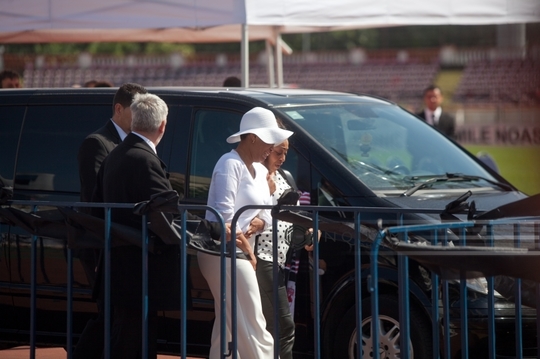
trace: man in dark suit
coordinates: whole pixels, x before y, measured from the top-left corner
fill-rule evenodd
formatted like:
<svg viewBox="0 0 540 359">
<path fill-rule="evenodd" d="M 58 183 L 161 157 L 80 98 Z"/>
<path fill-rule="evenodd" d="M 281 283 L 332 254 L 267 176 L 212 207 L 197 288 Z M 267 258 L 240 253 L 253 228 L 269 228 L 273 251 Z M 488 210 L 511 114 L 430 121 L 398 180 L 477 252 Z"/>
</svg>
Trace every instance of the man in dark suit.
<svg viewBox="0 0 540 359">
<path fill-rule="evenodd" d="M 141 85 L 133 83 L 125 83 L 117 91 L 114 97 L 112 118 L 102 127 L 86 137 L 79 149 L 78 158 L 81 187 L 81 201 L 86 202 L 90 202 L 92 198 L 92 194 L 96 183 L 96 176 L 102 163 L 105 158 L 127 135 L 131 130 L 131 123 L 132 119 L 130 107 L 133 98 L 136 93 L 147 93 L 146 89 Z"/>
<path fill-rule="evenodd" d="M 437 129 L 450 138 L 454 138 L 455 134 L 455 120 L 452 115 L 442 110 L 441 105 L 443 101 L 443 97 L 440 88 L 434 85 L 431 85 L 424 90 L 423 99 L 425 107 L 423 111 L 417 114 L 420 118 Z"/>
<path fill-rule="evenodd" d="M 143 86 L 133 83 L 125 83 L 118 89 L 113 99 L 112 118 L 102 127 L 86 137 L 79 149 L 78 155 L 79 173 L 81 186 L 80 201 L 90 203 L 95 186 L 97 174 L 105 157 L 124 139 L 131 130 L 131 124 L 132 120 L 130 106 L 135 94 L 148 92 Z M 81 336 L 78 341 L 73 354 L 74 359 L 100 359 L 102 355 L 104 332 L 104 321 L 102 303 L 98 298 L 98 316 L 88 322 Z M 76 253 L 82 264 L 91 285 L 95 286 L 95 271 L 99 254 L 99 250 L 91 249 L 79 249 Z M 90 208 L 79 208 L 86 213 L 90 213 Z"/>
<path fill-rule="evenodd" d="M 131 105 L 132 119 L 131 133 L 105 159 L 99 171 L 94 200 L 112 203 L 135 203 L 148 200 L 155 194 L 173 190 L 166 173 L 164 164 L 157 155 L 156 148 L 166 130 L 168 107 L 158 96 L 151 94 L 136 94 Z M 111 248 L 111 302 L 113 309 L 111 352 L 111 358 L 141 358 L 142 252 L 140 246 L 126 245 Z M 162 242 L 158 249 L 148 255 L 149 315 L 149 358 L 156 358 L 157 324 L 157 310 L 178 310 L 180 301 L 179 288 L 179 246 L 166 246 Z M 139 229 L 142 228 L 142 217 L 134 214 L 132 209 L 113 209 L 111 213 L 112 221 Z"/>
</svg>

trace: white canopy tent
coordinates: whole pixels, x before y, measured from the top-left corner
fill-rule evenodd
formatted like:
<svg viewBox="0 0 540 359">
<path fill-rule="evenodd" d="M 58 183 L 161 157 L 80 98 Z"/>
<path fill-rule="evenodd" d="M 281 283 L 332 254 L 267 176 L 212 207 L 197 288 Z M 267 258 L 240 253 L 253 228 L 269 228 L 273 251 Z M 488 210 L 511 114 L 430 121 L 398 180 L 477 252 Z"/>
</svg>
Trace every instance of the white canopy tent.
<svg viewBox="0 0 540 359">
<path fill-rule="evenodd" d="M 46 1 L 24 0 L 0 0 L 0 43 L 22 43 L 147 41 L 188 43 L 203 42 L 242 42 L 242 84 L 249 87 L 248 60 L 248 41 L 268 40 L 281 49 L 281 34 L 409 25 L 474 25 L 540 22 L 540 0 L 450 0 L 440 1 L 434 4 L 432 0 L 293 0 L 80 0 L 52 0 Z M 276 51 L 279 72 L 281 68 L 280 58 L 281 51 Z M 283 83 L 278 72 L 278 83 Z"/>
</svg>

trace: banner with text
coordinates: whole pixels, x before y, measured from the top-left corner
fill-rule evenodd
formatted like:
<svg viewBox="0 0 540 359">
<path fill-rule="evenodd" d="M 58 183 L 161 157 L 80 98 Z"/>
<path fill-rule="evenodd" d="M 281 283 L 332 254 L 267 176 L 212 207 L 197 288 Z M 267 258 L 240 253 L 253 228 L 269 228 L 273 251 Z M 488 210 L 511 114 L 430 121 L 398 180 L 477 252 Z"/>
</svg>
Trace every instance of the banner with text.
<svg viewBox="0 0 540 359">
<path fill-rule="evenodd" d="M 463 125 L 458 127 L 456 131 L 456 139 L 460 144 L 467 145 L 492 145 L 515 146 L 540 146 L 540 123 L 530 124 L 525 124 L 521 123 L 516 125 L 506 124 L 472 125 Z"/>
</svg>

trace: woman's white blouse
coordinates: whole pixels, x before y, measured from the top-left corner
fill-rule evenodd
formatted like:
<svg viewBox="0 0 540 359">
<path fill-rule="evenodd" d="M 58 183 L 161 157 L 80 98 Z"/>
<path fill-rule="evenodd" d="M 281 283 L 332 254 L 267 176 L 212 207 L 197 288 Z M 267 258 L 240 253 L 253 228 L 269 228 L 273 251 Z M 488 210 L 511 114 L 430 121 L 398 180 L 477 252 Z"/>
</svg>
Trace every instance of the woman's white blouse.
<svg viewBox="0 0 540 359">
<path fill-rule="evenodd" d="M 255 170 L 255 178 L 252 177 L 247 167 L 235 150 L 223 155 L 218 161 L 214 169 L 210 185 L 207 204 L 217 210 L 222 216 L 226 224 L 230 223 L 235 213 L 241 208 L 247 205 L 272 205 L 272 200 L 267 179 L 268 171 L 265 166 L 260 163 L 252 163 Z M 265 222 L 265 229 L 271 226 L 272 218 L 269 210 L 253 209 L 248 209 L 241 214 L 236 228 L 245 233 L 247 230 L 252 219 L 257 216 Z M 217 221 L 216 216 L 211 211 L 206 211 L 205 219 L 212 221 Z M 254 245 L 254 235 L 249 240 L 252 246 Z"/>
</svg>

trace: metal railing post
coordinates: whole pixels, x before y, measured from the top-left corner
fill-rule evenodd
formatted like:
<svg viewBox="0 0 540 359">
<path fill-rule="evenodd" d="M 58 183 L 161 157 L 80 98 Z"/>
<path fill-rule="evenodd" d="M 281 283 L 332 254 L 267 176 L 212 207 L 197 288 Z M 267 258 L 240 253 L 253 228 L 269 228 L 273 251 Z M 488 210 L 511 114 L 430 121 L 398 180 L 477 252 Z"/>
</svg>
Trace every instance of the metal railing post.
<svg viewBox="0 0 540 359">
<path fill-rule="evenodd" d="M 354 211 L 355 219 L 355 267 L 355 287 L 356 309 L 356 354 L 357 358 L 362 358 L 362 314 L 363 310 L 362 297 L 362 272 L 361 249 L 361 217 L 360 212 Z"/>
<path fill-rule="evenodd" d="M 434 359 L 439 358 L 440 354 L 440 347 L 438 338 L 440 334 L 439 327 L 439 286 L 438 288 L 439 281 L 439 277 L 435 272 L 431 272 L 431 282 L 432 308 L 431 312 L 432 318 L 432 335 L 433 355 L 432 353 Z M 432 245 L 438 245 L 438 231 L 433 229 L 433 234 Z"/>
<path fill-rule="evenodd" d="M 32 235 L 31 240 L 31 293 L 30 304 L 31 308 L 30 327 L 30 359 L 35 359 L 36 339 L 36 311 L 37 298 L 36 300 L 37 292 L 36 288 L 37 284 L 37 268 L 36 270 L 37 264 L 37 252 L 36 244 L 38 236 L 36 235 Z M 37 209 L 37 205 L 33 205 L 32 209 L 32 213 L 36 213 Z"/>
<path fill-rule="evenodd" d="M 313 260 L 313 271 L 312 275 L 314 283 L 314 315 L 314 344 L 315 348 L 314 358 L 317 359 L 321 358 L 320 345 L 320 295 L 320 288 L 319 265 L 319 245 L 318 241 L 314 241 Z M 318 217 L 320 212 L 316 209 L 313 213 L 313 232 L 318 233 L 319 228 Z"/>
<path fill-rule="evenodd" d="M 451 359 L 451 348 L 450 335 L 447 334 L 450 333 L 450 312 L 449 299 L 450 301 L 449 292 L 449 285 L 448 280 L 442 280 L 442 290 L 443 310 L 444 332 L 445 336 L 444 337 L 444 359 Z M 446 230 L 443 241 L 443 246 L 448 246 L 448 233 Z"/>
<path fill-rule="evenodd" d="M 112 320 L 111 315 L 111 263 L 111 207 L 104 207 L 105 215 L 105 238 L 103 259 L 104 263 L 104 340 L 104 359 L 111 359 L 111 324 Z"/>
<path fill-rule="evenodd" d="M 522 328 L 522 305 L 521 307 L 522 299 L 521 284 L 522 282 L 520 278 L 515 278 L 515 315 L 516 318 L 515 327 L 516 359 L 523 359 Z M 521 248 L 521 238 L 520 223 L 514 225 L 514 247 Z"/>
<path fill-rule="evenodd" d="M 495 359 L 496 355 L 496 346 L 495 323 L 495 312 L 494 289 L 494 282 L 493 277 L 486 277 L 487 282 L 488 292 L 487 298 L 488 302 L 488 352 L 490 358 Z M 486 229 L 488 237 L 488 246 L 493 248 L 494 244 L 493 222 L 491 220 Z"/>
<path fill-rule="evenodd" d="M 278 359 L 280 350 L 280 315 L 279 317 L 280 310 L 279 289 L 280 279 L 279 275 L 278 256 L 278 238 L 277 229 L 278 227 L 277 220 L 274 216 L 272 219 L 272 254 L 273 262 L 272 266 L 273 276 L 273 290 L 274 314 L 273 312 L 274 320 L 274 327 L 272 335 L 274 339 L 274 359 Z M 254 251 L 255 257 L 257 254 L 256 247 L 255 246 Z M 257 243 L 254 245 L 257 246 Z"/>
<path fill-rule="evenodd" d="M 187 210 L 181 210 L 181 227 L 180 252 L 180 287 L 180 316 L 181 320 L 180 327 L 180 357 L 183 359 L 187 359 L 187 350 L 186 346 L 187 340 L 187 307 L 186 300 L 188 296 L 187 289 L 187 274 L 188 270 L 187 263 L 187 233 L 186 229 L 187 223 Z"/>
<path fill-rule="evenodd" d="M 69 248 L 67 248 L 67 310 L 67 321 L 66 325 L 67 329 L 66 348 L 67 354 L 67 358 L 70 359 L 72 358 L 73 351 L 72 340 L 73 328 L 72 323 L 73 301 L 73 263 L 72 250 Z"/>
<path fill-rule="evenodd" d="M 408 257 L 402 254 L 398 254 L 398 272 L 399 276 L 398 285 L 399 310 L 400 332 L 400 338 L 401 358 L 405 359 L 409 359 L 410 353 L 410 314 L 409 291 L 409 274 Z M 399 236 L 400 241 L 404 242 L 408 242 L 408 231 L 404 231 Z M 401 213 L 399 220 L 400 225 L 403 226 L 403 216 Z"/>
<path fill-rule="evenodd" d="M 149 352 L 148 332 L 149 310 L 149 304 L 148 281 L 149 274 L 148 259 L 148 245 L 149 241 L 147 219 L 147 215 L 143 213 L 142 218 L 142 255 L 142 309 L 141 315 L 142 321 L 141 326 L 142 344 L 142 357 L 147 359 Z"/>
<path fill-rule="evenodd" d="M 379 324 L 378 319 L 379 315 L 378 294 L 378 261 L 379 247 L 386 233 L 384 230 L 380 230 L 374 242 L 370 254 L 371 278 L 368 278 L 368 287 L 371 294 L 371 330 L 372 348 L 366 348 L 372 350 L 372 357 L 378 357 L 379 341 Z"/>
<path fill-rule="evenodd" d="M 466 277 L 462 274 L 460 277 L 460 316 L 462 325 L 461 332 L 462 359 L 469 359 L 468 334 L 468 307 L 467 292 Z M 461 246 L 466 246 L 466 229 L 462 227 L 462 231 L 460 241 Z"/>
</svg>

